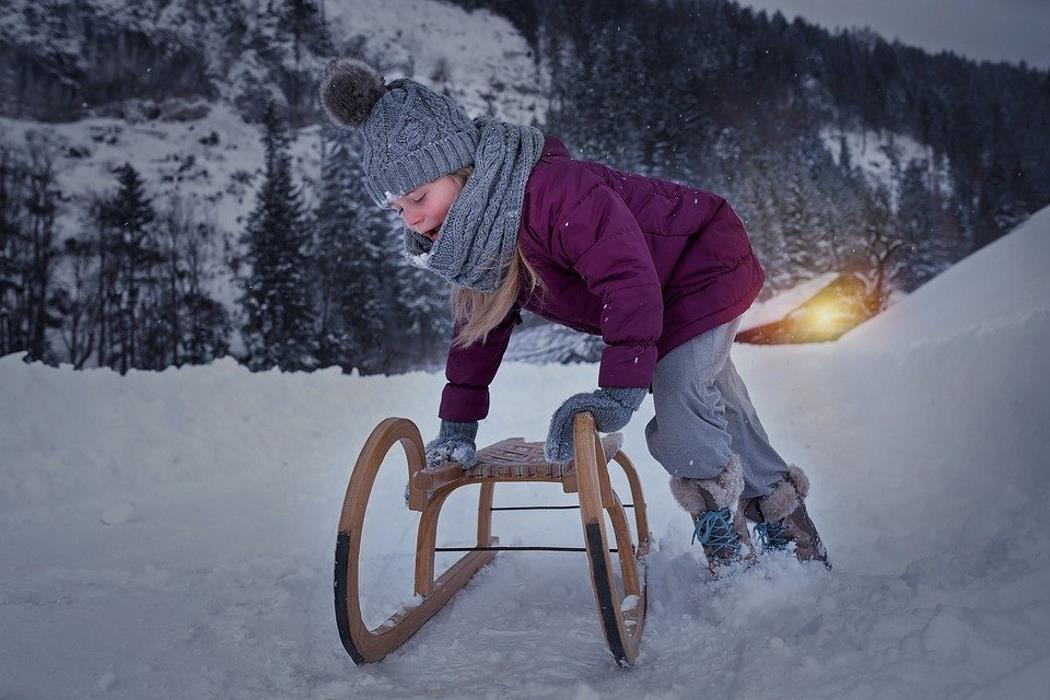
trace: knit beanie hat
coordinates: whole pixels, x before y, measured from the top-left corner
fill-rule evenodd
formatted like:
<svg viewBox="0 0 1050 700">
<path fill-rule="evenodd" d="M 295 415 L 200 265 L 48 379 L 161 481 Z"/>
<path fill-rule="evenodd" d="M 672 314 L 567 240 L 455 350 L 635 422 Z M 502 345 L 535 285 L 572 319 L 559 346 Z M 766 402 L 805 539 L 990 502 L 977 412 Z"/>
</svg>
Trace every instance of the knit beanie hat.
<svg viewBox="0 0 1050 700">
<path fill-rule="evenodd" d="M 325 69 L 320 84 L 321 104 L 331 120 L 342 127 L 359 128 L 363 137 L 362 163 L 365 173 L 365 188 L 378 207 L 389 207 L 392 201 L 426 183 L 473 163 L 479 139 L 479 132 L 473 121 L 458 103 L 411 79 L 398 79 L 386 84 L 371 66 L 359 60 L 340 58 L 331 60 Z"/>
</svg>

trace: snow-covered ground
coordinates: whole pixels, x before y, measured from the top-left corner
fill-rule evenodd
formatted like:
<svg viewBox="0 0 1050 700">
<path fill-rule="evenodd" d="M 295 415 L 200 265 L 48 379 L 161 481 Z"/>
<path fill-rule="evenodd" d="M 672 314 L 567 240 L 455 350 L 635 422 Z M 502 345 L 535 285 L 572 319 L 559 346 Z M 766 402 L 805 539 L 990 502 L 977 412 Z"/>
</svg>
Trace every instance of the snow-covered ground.
<svg viewBox="0 0 1050 700">
<path fill-rule="evenodd" d="M 656 545 L 648 564 L 650 605 L 640 657 L 633 670 L 618 671 L 603 645 L 581 554 L 502 553 L 403 648 L 380 664 L 355 668 L 339 643 L 333 615 L 332 566 L 338 516 L 349 471 L 370 429 L 385 416 L 407 416 L 433 434 L 442 376 L 423 372 L 391 377 L 341 376 L 335 369 L 308 374 L 251 373 L 231 361 L 158 373 L 57 369 L 0 360 L 0 698 L 339 698 L 448 697 L 1045 698 L 1050 677 L 1050 532 L 1047 527 L 1050 441 L 1050 277 L 1050 210 L 1044 210 L 1019 229 L 947 271 L 881 316 L 832 343 L 802 346 L 737 346 L 733 356 L 776 446 L 813 477 L 809 508 L 827 543 L 834 570 L 775 555 L 748 572 L 711 584 L 700 577 L 687 516 L 672 503 L 663 471 L 646 452 L 642 430 L 653 409 L 649 399 L 626 430 L 626 449 L 641 469 Z M 366 525 L 364 596 L 373 624 L 409 598 L 415 515 L 403 508 L 404 459 L 392 453 L 379 478 Z M 481 444 L 513 435 L 542 439 L 550 413 L 567 394 L 593 388 L 597 367 L 507 363 L 493 385 L 492 414 L 481 426 Z M 502 511 L 493 524 L 504 544 L 579 544 L 579 516 Z M 466 488 L 449 499 L 438 535 L 443 544 L 469 544 L 476 495 Z M 497 505 L 571 502 L 556 486 L 497 487 Z"/>
</svg>

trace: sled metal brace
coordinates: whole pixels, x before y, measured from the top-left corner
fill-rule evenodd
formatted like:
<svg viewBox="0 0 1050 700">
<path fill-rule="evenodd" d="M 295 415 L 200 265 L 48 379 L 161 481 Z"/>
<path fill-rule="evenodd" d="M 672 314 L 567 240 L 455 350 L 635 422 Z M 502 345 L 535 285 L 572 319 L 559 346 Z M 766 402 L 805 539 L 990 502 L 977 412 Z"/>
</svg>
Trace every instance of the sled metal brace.
<svg viewBox="0 0 1050 700">
<path fill-rule="evenodd" d="M 586 548 L 576 547 L 540 546 L 490 546 L 484 547 L 478 546 L 476 547 L 439 547 L 435 548 L 435 552 L 459 552 L 482 551 L 548 551 L 571 552 L 584 552 L 588 551 Z M 611 548 L 607 550 L 612 553 L 618 552 L 618 548 Z"/>
<path fill-rule="evenodd" d="M 489 509 L 493 511 L 502 510 L 549 510 L 572 509 L 578 510 L 581 507 L 578 505 L 560 505 L 556 506 L 510 506 L 498 507 L 494 506 Z M 634 508 L 634 504 L 622 504 L 623 509 Z"/>
<path fill-rule="evenodd" d="M 579 547 L 539 546 L 476 546 L 474 547 L 436 547 L 434 552 L 459 552 L 482 551 L 546 551 L 569 552 L 586 552 L 587 548 Z M 526 510 L 562 510 L 579 509 L 580 505 L 558 505 L 554 506 L 509 506 L 499 507 L 493 506 L 490 510 L 494 511 L 501 510 L 511 511 Z M 617 553 L 619 548 L 609 548 L 609 553 Z M 623 504 L 623 508 L 633 508 L 634 504 Z"/>
</svg>

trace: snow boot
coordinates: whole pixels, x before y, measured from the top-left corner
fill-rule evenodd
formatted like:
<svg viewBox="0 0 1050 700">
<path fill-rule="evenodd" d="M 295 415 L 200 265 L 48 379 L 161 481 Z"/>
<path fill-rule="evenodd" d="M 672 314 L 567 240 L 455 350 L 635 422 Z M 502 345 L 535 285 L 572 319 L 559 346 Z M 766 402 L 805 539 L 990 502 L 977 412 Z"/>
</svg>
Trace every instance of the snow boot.
<svg viewBox="0 0 1050 700">
<path fill-rule="evenodd" d="M 795 544 L 794 554 L 801 561 L 818 560 L 830 569 L 826 551 L 819 535 L 805 507 L 804 500 L 809 491 L 809 480 L 798 466 L 790 465 L 787 477 L 776 485 L 768 496 L 740 500 L 739 509 L 747 518 L 756 522 L 755 539 L 760 541 L 766 550 L 785 550 L 791 542 Z"/>
<path fill-rule="evenodd" d="M 743 488 L 743 475 L 739 455 L 732 454 L 728 464 L 717 477 L 706 479 L 672 477 L 669 484 L 676 501 L 692 516 L 694 527 L 692 542 L 701 542 L 711 573 L 716 577 L 725 566 L 743 561 L 748 566 L 755 562 L 755 558 L 746 521 L 739 507 L 739 501 Z"/>
</svg>

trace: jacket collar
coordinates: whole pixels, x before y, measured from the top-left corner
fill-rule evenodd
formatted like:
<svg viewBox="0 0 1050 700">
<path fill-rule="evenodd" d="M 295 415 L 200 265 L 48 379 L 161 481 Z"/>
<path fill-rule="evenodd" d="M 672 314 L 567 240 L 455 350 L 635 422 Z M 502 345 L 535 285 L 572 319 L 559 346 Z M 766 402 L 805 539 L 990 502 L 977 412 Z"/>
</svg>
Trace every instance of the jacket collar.
<svg viewBox="0 0 1050 700">
<path fill-rule="evenodd" d="M 545 138 L 542 152 L 541 159 L 558 158 L 570 158 L 570 154 L 561 140 L 554 136 L 547 134 Z"/>
</svg>

